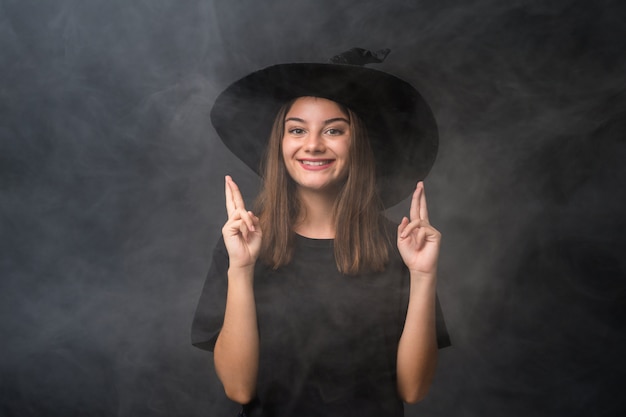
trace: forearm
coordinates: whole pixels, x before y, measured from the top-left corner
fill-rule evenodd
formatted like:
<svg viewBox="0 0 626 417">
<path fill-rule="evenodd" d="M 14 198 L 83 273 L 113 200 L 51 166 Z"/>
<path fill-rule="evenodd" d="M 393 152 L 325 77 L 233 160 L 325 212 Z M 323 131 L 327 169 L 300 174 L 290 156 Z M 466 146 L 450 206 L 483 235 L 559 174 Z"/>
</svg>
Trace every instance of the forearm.
<svg viewBox="0 0 626 417">
<path fill-rule="evenodd" d="M 397 357 L 397 380 L 399 396 L 406 402 L 414 403 L 424 398 L 428 391 L 435 373 L 437 358 L 436 325 L 436 276 L 420 275 L 412 272 L 411 276 L 410 295 L 405 325 L 399 343 Z"/>
<path fill-rule="evenodd" d="M 234 401 L 244 404 L 252 399 L 256 390 L 256 384 L 258 367 L 259 341 L 256 312 L 253 288 L 253 268 L 228 269 L 228 288 L 224 323 L 215 345 L 214 354 L 215 369 L 224 387 L 227 396 Z"/>
</svg>

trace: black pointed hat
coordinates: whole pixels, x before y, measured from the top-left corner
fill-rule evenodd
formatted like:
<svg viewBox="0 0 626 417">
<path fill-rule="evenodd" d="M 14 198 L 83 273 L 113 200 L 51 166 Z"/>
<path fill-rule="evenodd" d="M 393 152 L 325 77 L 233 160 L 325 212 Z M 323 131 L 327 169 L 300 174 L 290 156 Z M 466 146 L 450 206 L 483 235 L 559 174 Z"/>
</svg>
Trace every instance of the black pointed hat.
<svg viewBox="0 0 626 417">
<path fill-rule="evenodd" d="M 388 54 L 389 49 L 373 53 L 359 48 L 354 48 L 347 52 L 332 58 L 330 63 L 295 63 L 274 65 L 254 72 L 232 83 L 217 98 L 211 112 L 211 121 L 216 131 L 225 145 L 248 166 L 258 173 L 262 156 L 270 134 L 273 122 L 280 107 L 287 102 L 300 96 L 312 96 L 324 98 L 340 103 L 357 113 L 366 126 L 376 161 L 376 172 L 378 191 L 385 207 L 391 207 L 410 195 L 417 181 L 424 179 L 434 163 L 438 147 L 438 134 L 435 119 L 427 103 L 415 88 L 405 81 L 387 73 L 353 64 L 359 64 L 380 61 Z"/>
</svg>

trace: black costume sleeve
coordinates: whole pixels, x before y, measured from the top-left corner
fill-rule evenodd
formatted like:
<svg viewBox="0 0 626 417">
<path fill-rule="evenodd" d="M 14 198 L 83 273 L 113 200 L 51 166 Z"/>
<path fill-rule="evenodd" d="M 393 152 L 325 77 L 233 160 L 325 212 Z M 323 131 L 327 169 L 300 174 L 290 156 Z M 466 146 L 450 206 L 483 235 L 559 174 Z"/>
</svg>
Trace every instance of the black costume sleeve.
<svg viewBox="0 0 626 417">
<path fill-rule="evenodd" d="M 213 351 L 215 343 L 221 329 L 224 319 L 227 290 L 227 276 L 229 261 L 228 254 L 223 239 L 221 236 L 213 251 L 212 260 L 211 264 L 196 310 L 192 325 L 191 338 L 192 344 L 197 347 L 206 350 Z"/>
<path fill-rule="evenodd" d="M 437 340 L 438 348 L 443 348 L 447 347 L 451 345 L 451 340 L 448 332 L 443 313 L 439 300 L 438 295 L 436 298 L 436 326 Z"/>
</svg>

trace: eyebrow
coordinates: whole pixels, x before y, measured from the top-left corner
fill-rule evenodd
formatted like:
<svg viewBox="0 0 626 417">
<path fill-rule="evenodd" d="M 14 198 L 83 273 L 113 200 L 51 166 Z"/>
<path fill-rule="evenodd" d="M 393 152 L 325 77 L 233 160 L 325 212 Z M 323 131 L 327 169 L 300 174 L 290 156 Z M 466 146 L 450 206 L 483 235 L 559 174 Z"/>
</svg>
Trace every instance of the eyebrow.
<svg viewBox="0 0 626 417">
<path fill-rule="evenodd" d="M 345 124 L 350 124 L 349 120 L 345 118 L 341 117 L 336 117 L 338 118 L 334 118 L 328 119 L 324 121 L 324 125 L 327 125 L 336 122 L 341 121 L 347 123 Z M 285 119 L 285 122 L 292 121 L 298 122 L 301 123 L 305 123 L 307 122 L 303 119 L 295 117 L 290 117 Z"/>
</svg>

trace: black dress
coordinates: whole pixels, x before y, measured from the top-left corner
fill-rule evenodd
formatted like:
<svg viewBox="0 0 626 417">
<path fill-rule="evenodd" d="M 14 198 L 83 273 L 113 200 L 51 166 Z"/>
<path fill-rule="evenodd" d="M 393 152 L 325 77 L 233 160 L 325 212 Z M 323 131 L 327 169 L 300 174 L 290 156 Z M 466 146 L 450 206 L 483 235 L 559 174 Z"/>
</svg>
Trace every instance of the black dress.
<svg viewBox="0 0 626 417">
<path fill-rule="evenodd" d="M 247 407 L 248 415 L 269 417 L 296 416 L 354 416 L 403 417 L 403 405 L 396 391 L 396 354 L 406 315 L 409 295 L 409 274 L 396 248 L 390 245 L 390 260 L 384 272 L 350 276 L 341 274 L 336 267 L 333 251 L 333 239 L 313 239 L 297 236 L 292 263 L 275 271 L 257 262 L 254 284 L 260 345 L 259 370 L 256 400 Z M 227 285 L 228 254 L 221 239 L 214 250 L 213 259 L 194 318 L 192 329 L 192 343 L 200 348 L 212 351 L 223 322 Z M 439 347 L 449 346 L 450 341 L 440 307 L 437 300 L 437 338 Z"/>
</svg>

